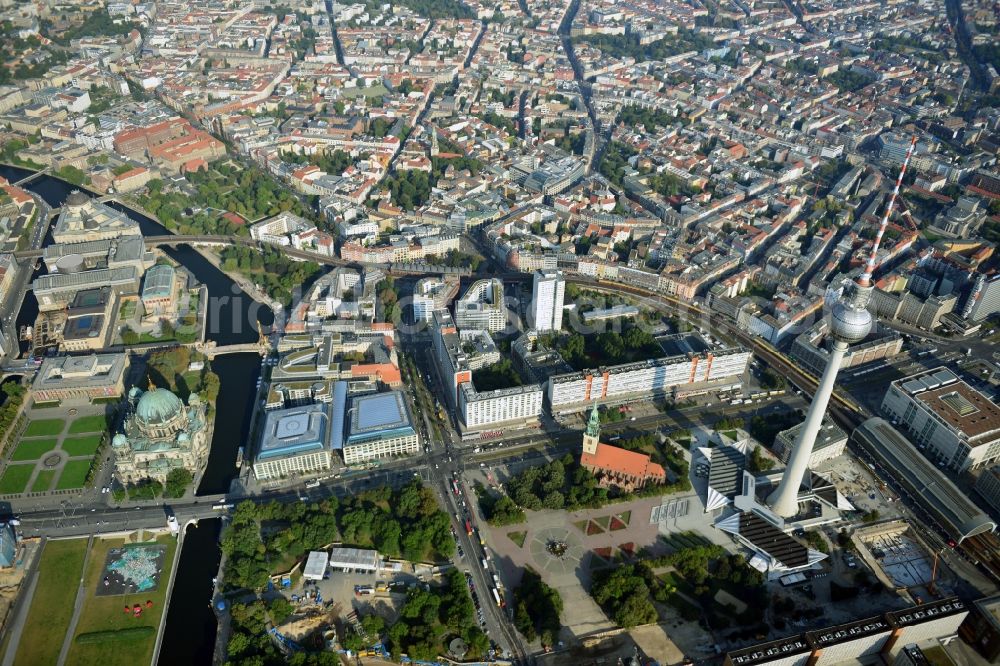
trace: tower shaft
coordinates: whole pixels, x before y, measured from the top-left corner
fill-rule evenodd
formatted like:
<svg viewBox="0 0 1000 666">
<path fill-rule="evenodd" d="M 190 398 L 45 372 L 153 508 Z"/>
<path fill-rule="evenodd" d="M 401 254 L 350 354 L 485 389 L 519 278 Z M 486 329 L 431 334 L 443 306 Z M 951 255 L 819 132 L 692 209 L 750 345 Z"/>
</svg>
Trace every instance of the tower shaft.
<svg viewBox="0 0 1000 666">
<path fill-rule="evenodd" d="M 827 365 L 819 382 L 802 428 L 797 438 L 778 487 L 769 497 L 767 501 L 774 513 L 784 518 L 790 518 L 798 514 L 798 497 L 803 478 L 808 468 L 813 448 L 835 385 L 835 380 L 848 347 L 847 341 L 835 340 L 831 350 Z"/>
</svg>

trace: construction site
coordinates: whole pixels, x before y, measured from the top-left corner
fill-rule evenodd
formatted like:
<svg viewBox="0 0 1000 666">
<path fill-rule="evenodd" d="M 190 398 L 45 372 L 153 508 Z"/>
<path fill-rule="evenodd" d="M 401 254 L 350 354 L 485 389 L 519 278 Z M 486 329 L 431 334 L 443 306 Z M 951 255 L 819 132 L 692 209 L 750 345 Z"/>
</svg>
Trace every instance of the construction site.
<svg viewBox="0 0 1000 666">
<path fill-rule="evenodd" d="M 909 597 L 916 605 L 938 598 L 949 596 L 954 593 L 955 576 L 941 561 L 940 554 L 928 546 L 917 532 L 905 521 L 897 520 L 855 530 L 853 539 L 859 555 L 882 583 L 902 596 Z"/>
<path fill-rule="evenodd" d="M 290 601 L 294 610 L 286 620 L 267 629 L 271 639 L 285 655 L 304 650 L 332 650 L 348 658 L 366 657 L 366 663 L 375 663 L 371 659 L 389 659 L 389 653 L 365 628 L 363 619 L 378 615 L 388 626 L 395 621 L 410 588 L 417 585 L 428 587 L 439 582 L 443 568 L 427 564 L 403 562 L 386 562 L 380 571 L 352 572 L 329 570 L 319 575 L 310 575 L 309 563 L 302 561 L 287 573 L 272 576 L 265 598 L 272 599 L 280 596 Z"/>
</svg>

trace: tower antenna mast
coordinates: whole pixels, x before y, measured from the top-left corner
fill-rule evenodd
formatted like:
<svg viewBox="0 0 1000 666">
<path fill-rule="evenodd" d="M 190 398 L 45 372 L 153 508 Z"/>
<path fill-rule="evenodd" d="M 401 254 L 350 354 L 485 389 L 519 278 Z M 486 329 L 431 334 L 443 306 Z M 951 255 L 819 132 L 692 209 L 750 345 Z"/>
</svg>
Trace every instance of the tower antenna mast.
<svg viewBox="0 0 1000 666">
<path fill-rule="evenodd" d="M 858 280 L 857 285 L 863 288 L 870 288 L 878 251 L 898 194 L 911 157 L 917 142 L 917 136 L 913 135 L 905 157 L 876 234 L 872 249 L 864 270 Z"/>
</svg>

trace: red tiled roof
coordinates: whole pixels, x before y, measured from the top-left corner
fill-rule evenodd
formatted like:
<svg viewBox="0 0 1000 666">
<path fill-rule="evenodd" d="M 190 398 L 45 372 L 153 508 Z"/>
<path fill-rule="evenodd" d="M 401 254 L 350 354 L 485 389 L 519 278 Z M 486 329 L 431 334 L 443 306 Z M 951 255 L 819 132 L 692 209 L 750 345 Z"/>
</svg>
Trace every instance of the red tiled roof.
<svg viewBox="0 0 1000 666">
<path fill-rule="evenodd" d="M 374 376 L 387 385 L 396 385 L 401 383 L 401 374 L 398 368 L 390 363 L 383 364 L 361 364 L 353 366 L 351 370 L 353 377 L 369 377 Z"/>
<path fill-rule="evenodd" d="M 631 451 L 601 443 L 598 443 L 596 454 L 582 453 L 581 462 L 584 466 L 640 478 L 665 478 L 665 470 L 661 465 L 651 462 L 648 455 Z"/>
</svg>

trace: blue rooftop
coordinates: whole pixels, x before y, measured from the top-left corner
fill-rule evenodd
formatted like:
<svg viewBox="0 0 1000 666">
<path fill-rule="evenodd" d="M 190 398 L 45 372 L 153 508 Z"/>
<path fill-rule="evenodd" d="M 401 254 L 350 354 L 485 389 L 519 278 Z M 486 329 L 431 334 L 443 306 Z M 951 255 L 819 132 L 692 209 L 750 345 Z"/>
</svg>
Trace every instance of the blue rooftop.
<svg viewBox="0 0 1000 666">
<path fill-rule="evenodd" d="M 329 420 L 325 405 L 314 404 L 288 409 L 276 410 L 267 413 L 257 459 L 264 460 L 291 455 L 324 448 Z"/>
<path fill-rule="evenodd" d="M 355 397 L 352 401 L 350 418 L 351 418 L 347 442 L 349 444 L 376 438 L 398 436 L 413 433 L 412 419 L 406 406 L 402 391 L 391 391 L 389 392 L 372 394 Z"/>
<path fill-rule="evenodd" d="M 342 450 L 344 442 L 344 427 L 347 404 L 348 385 L 346 381 L 337 381 L 334 385 L 332 399 L 331 438 L 331 448 L 334 450 Z"/>
</svg>

